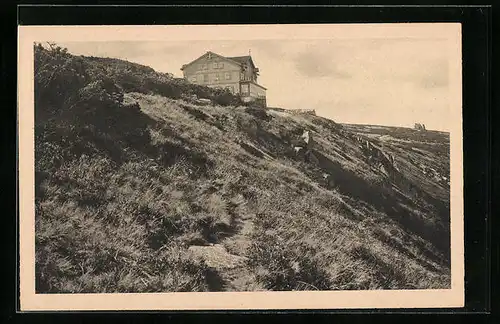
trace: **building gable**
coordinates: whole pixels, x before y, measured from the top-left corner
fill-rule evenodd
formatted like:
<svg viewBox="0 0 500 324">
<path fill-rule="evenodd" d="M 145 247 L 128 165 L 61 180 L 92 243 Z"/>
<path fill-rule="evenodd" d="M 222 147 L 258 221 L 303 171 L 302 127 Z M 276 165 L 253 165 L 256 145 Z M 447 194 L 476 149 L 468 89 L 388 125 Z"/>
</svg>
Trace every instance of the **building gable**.
<svg viewBox="0 0 500 324">
<path fill-rule="evenodd" d="M 181 70 L 184 70 L 188 67 L 193 65 L 193 64 L 201 62 L 205 60 L 209 60 L 215 58 L 217 58 L 226 62 L 231 63 L 234 65 L 241 66 L 241 63 L 238 62 L 210 51 L 209 51 L 204 54 L 191 62 L 186 64 L 181 67 Z"/>
</svg>

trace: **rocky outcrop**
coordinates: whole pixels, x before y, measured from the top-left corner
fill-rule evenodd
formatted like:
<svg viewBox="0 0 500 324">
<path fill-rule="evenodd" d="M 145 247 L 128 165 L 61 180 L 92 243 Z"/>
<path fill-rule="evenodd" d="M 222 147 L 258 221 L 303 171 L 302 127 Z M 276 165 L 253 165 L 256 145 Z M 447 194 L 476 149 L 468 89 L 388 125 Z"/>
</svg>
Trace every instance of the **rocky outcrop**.
<svg viewBox="0 0 500 324">
<path fill-rule="evenodd" d="M 414 127 L 415 129 L 420 131 L 424 131 L 426 130 L 425 125 L 426 124 L 415 123 Z"/>
</svg>

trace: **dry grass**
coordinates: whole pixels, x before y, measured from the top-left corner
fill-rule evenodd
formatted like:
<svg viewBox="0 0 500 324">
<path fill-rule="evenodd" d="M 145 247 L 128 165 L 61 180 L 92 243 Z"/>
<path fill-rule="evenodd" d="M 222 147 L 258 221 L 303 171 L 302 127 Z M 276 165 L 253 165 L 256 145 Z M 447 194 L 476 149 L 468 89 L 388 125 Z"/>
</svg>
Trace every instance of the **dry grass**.
<svg viewBox="0 0 500 324">
<path fill-rule="evenodd" d="M 109 110 L 124 131 L 132 129 L 135 136 L 124 137 L 119 130 L 72 134 L 68 125 L 40 128 L 37 145 L 36 250 L 37 292 L 128 292 L 221 290 L 228 286 L 227 277 L 241 290 L 396 289 L 447 288 L 450 284 L 449 257 L 449 188 L 430 179 L 421 172 L 418 165 L 442 154 L 442 150 L 431 150 L 418 133 L 425 154 L 409 153 L 408 144 L 374 141 L 383 151 L 395 154 L 402 171 L 389 179 L 370 163 L 354 137 L 353 131 L 319 117 L 220 105 L 200 106 L 183 100 L 130 92 L 124 97 L 125 107 L 138 105 L 141 111 Z M 225 250 L 248 260 L 241 268 L 216 273 L 201 259 L 187 252 L 190 245 L 207 245 L 220 242 Z M 312 131 L 317 142 L 318 166 L 294 158 L 289 141 L 306 129 Z M 444 157 L 435 164 L 444 172 L 450 167 Z M 441 137 L 432 135 L 428 142 L 446 146 Z M 65 143 L 49 131 L 70 135 Z M 333 185 L 324 182 L 324 173 L 330 174 Z M 84 143 L 87 148 L 84 152 L 76 143 Z M 261 154 L 254 153 L 249 147 L 257 148 Z M 377 136 L 384 132 L 377 128 Z"/>
</svg>

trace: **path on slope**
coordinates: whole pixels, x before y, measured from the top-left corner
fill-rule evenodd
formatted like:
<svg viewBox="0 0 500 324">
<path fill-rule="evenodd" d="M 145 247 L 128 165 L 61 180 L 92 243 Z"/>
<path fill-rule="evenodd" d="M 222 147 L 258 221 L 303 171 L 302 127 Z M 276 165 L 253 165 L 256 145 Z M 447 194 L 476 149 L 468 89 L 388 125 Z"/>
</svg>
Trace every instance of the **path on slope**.
<svg viewBox="0 0 500 324">
<path fill-rule="evenodd" d="M 251 217 L 243 219 L 236 215 L 235 224 L 236 230 L 234 234 L 223 238 L 217 243 L 206 246 L 191 245 L 188 250 L 194 255 L 204 260 L 206 265 L 218 275 L 218 283 L 213 285 L 212 290 L 217 291 L 246 291 L 259 289 L 255 285 L 252 273 L 248 267 L 246 254 L 250 244 L 250 235 L 253 230 L 253 222 Z"/>
</svg>

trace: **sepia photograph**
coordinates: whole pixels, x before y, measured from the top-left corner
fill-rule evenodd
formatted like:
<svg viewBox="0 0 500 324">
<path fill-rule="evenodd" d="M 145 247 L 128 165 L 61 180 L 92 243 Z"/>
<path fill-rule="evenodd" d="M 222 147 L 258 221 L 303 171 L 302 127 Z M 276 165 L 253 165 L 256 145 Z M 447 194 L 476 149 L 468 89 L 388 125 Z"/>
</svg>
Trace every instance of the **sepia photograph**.
<svg viewBox="0 0 500 324">
<path fill-rule="evenodd" d="M 115 309 L 144 309 L 438 307 L 463 305 L 463 252 L 460 24 L 327 24 L 323 25 L 265 25 L 74 27 L 20 27 L 19 73 L 20 180 L 21 303 L 29 309 Z"/>
</svg>

